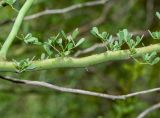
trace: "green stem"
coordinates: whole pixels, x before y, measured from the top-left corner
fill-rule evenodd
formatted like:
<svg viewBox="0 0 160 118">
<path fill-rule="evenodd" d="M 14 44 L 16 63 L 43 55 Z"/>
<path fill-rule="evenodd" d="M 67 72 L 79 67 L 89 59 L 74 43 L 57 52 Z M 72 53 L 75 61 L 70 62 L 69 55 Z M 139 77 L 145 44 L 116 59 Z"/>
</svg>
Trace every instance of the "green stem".
<svg viewBox="0 0 160 118">
<path fill-rule="evenodd" d="M 28 71 L 43 70 L 56 68 L 77 67 L 86 67 L 97 64 L 109 61 L 120 60 L 130 59 L 131 57 L 131 53 L 129 50 L 121 50 L 117 51 L 109 51 L 102 53 L 89 56 L 80 58 L 73 58 L 69 57 L 59 58 L 48 59 L 41 61 L 33 61 L 31 64 L 31 66 L 36 67 L 31 70 L 25 70 Z M 133 57 L 138 57 L 144 55 L 142 54 L 153 52 L 153 51 L 160 52 L 160 44 L 153 44 L 155 45 L 145 46 L 147 47 L 137 48 L 136 51 L 137 53 L 132 56 Z M 0 71 L 9 71 L 16 72 L 17 70 L 15 65 L 14 62 L 0 62 Z"/>
<path fill-rule="evenodd" d="M 22 23 L 24 17 L 27 11 L 28 11 L 32 4 L 34 0 L 26 0 L 26 1 L 19 12 L 18 16 L 17 17 L 10 33 L 6 40 L 2 46 L 1 50 L 0 51 L 0 58 L 1 60 L 5 60 L 6 58 L 7 52 L 12 43 L 16 36 Z"/>
</svg>

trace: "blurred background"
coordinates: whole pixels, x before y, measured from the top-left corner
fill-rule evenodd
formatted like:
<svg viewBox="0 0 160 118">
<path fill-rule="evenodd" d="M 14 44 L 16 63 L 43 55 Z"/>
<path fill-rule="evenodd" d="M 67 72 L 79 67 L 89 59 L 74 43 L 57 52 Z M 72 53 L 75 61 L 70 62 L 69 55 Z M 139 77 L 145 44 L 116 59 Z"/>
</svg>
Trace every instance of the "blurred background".
<svg viewBox="0 0 160 118">
<path fill-rule="evenodd" d="M 46 41 L 50 36 L 54 36 L 63 29 L 67 33 L 71 33 L 74 29 L 79 28 L 80 32 L 78 39 L 82 37 L 86 37 L 86 41 L 80 47 L 75 49 L 71 56 L 81 57 L 102 52 L 104 52 L 105 48 L 101 46 L 96 46 L 102 42 L 90 35 L 90 31 L 92 27 L 97 26 L 102 31 L 106 31 L 114 36 L 115 36 L 118 31 L 126 28 L 135 35 L 144 35 L 143 42 L 146 45 L 157 43 L 148 34 L 148 30 L 155 31 L 160 29 L 160 22 L 155 15 L 156 11 L 160 10 L 160 0 L 110 0 L 104 4 L 81 8 L 62 14 L 50 14 L 41 16 L 36 18 L 26 17 L 17 36 L 25 35 L 30 33 L 39 38 L 40 41 Z M 114 101 L 106 99 L 89 96 L 58 92 L 42 88 L 22 86 L 14 84 L 1 80 L 0 85 L 0 117 L 3 118 L 134 118 L 146 109 L 156 103 L 160 102 L 160 93 L 158 92 L 130 98 L 126 100 L 118 100 Z M 61 86 L 81 89 L 105 93 L 116 95 L 127 94 L 132 92 L 144 90 L 160 86 L 160 75 L 159 71 L 160 63 L 153 66 L 139 64 L 132 60 L 126 60 L 122 61 L 112 61 L 85 68 L 66 68 L 23 73 L 19 74 L 7 72 L 0 73 L 2 75 L 7 75 L 23 79 L 44 81 Z M 34 57 L 39 60 L 41 53 L 45 51 L 41 47 L 32 45 L 27 45 L 20 39 L 17 38 L 9 51 L 8 60 L 16 59 L 16 60 Z M 76 4 L 88 2 L 94 0 L 46 0 L 36 0 L 26 16 L 28 16 L 50 9 L 62 9 Z M 3 43 L 11 30 L 13 23 L 13 19 L 17 16 L 17 12 L 8 6 L 0 9 L 0 42 Z M 160 109 L 150 113 L 147 118 L 159 118 Z M 19 10 L 25 1 L 23 0 L 17 2 L 12 6 L 18 10 Z M 80 50 L 84 50 L 93 46 L 98 47 L 87 53 L 81 53 Z"/>
</svg>

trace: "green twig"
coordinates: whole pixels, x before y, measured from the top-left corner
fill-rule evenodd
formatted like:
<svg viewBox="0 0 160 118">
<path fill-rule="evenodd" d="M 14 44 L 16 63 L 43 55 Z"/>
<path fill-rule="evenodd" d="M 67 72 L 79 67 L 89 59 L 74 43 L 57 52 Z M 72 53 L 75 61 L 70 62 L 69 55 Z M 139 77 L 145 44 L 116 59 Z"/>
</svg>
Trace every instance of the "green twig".
<svg viewBox="0 0 160 118">
<path fill-rule="evenodd" d="M 49 69 L 56 68 L 79 67 L 86 67 L 101 63 L 111 61 L 117 60 L 121 60 L 130 59 L 132 55 L 132 57 L 136 57 L 141 56 L 144 54 L 149 53 L 154 51 L 156 52 L 160 52 L 160 44 L 156 44 L 152 45 L 140 48 L 135 49 L 136 51 L 137 52 L 133 55 L 131 54 L 130 50 L 125 50 L 113 51 L 109 51 L 102 53 L 89 56 L 80 58 L 62 57 L 55 58 L 51 59 L 49 59 L 38 61 L 33 61 L 31 62 L 31 66 L 34 66 L 35 68 L 27 70 L 24 71 L 28 71 L 43 70 Z M 15 72 L 17 71 L 15 66 L 14 62 L 7 62 L 3 61 L 5 62 L 0 62 L 0 71 L 10 71 Z"/>
<path fill-rule="evenodd" d="M 16 19 L 11 31 L 6 40 L 2 46 L 1 50 L 0 51 L 0 60 L 5 60 L 6 58 L 6 57 L 8 50 L 16 36 L 22 23 L 24 17 L 27 11 L 28 11 L 32 4 L 34 0 L 26 0 L 26 1 L 19 12 L 19 13 Z"/>
</svg>

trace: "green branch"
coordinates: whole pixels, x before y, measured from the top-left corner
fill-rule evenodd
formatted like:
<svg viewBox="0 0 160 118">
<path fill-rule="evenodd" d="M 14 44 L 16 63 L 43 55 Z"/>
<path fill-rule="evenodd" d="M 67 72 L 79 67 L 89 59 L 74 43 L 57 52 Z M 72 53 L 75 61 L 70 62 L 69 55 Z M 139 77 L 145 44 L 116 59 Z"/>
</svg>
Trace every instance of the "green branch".
<svg viewBox="0 0 160 118">
<path fill-rule="evenodd" d="M 8 37 L 4 43 L 0 51 L 0 60 L 5 60 L 6 58 L 6 57 L 8 50 L 17 34 L 22 23 L 24 17 L 27 11 L 28 11 L 32 4 L 34 0 L 26 0 L 25 4 L 22 6 L 21 10 L 20 10 L 15 22 L 11 31 Z"/>
<path fill-rule="evenodd" d="M 114 60 L 123 60 L 131 58 L 131 53 L 130 50 L 120 50 L 118 51 L 109 51 L 102 53 L 89 56 L 80 58 L 76 58 L 66 57 L 62 58 L 62 57 L 50 59 L 43 60 L 39 61 L 35 61 L 31 62 L 30 66 L 34 67 L 31 69 L 27 69 L 24 71 L 30 71 L 41 70 L 57 68 L 77 67 L 86 67 L 101 63 Z M 140 48 L 135 49 L 136 53 L 133 55 L 132 56 L 134 57 L 138 57 L 143 55 L 144 54 L 149 53 L 154 51 L 156 52 L 160 52 L 160 44 L 156 44 L 152 45 Z M 0 62 L 0 71 L 7 71 L 18 72 L 18 71 L 14 62 Z"/>
</svg>

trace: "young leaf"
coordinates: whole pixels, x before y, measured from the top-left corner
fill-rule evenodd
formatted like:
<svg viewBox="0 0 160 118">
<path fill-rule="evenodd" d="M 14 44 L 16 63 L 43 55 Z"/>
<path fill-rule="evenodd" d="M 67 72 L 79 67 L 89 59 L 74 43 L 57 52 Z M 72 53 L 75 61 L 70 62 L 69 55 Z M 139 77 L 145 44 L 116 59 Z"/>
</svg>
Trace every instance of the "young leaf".
<svg viewBox="0 0 160 118">
<path fill-rule="evenodd" d="M 63 37 L 67 40 L 68 39 L 67 36 L 63 30 L 61 30 L 61 33 Z"/>
<path fill-rule="evenodd" d="M 127 29 L 123 29 L 122 31 L 119 31 L 118 35 L 117 33 L 118 38 L 122 41 L 123 39 L 125 42 L 129 42 L 131 40 L 132 36 L 131 33 L 130 35 Z"/>
<path fill-rule="evenodd" d="M 70 51 L 65 51 L 64 54 L 64 56 L 66 56 L 70 54 Z"/>
<path fill-rule="evenodd" d="M 143 35 L 142 37 L 136 36 L 136 42 L 135 46 L 136 46 L 142 41 Z"/>
<path fill-rule="evenodd" d="M 55 36 L 53 36 L 48 39 L 48 43 L 51 45 L 55 45 L 56 41 L 59 37 L 60 33 L 59 33 Z"/>
<path fill-rule="evenodd" d="M 157 57 L 157 52 L 153 52 L 149 54 L 150 53 L 148 53 L 142 56 L 143 60 L 148 64 L 153 65 L 159 62 L 160 61 L 160 57 Z"/>
<path fill-rule="evenodd" d="M 157 64 L 160 60 L 159 56 L 158 58 L 157 56 L 151 63 L 151 65 Z"/>
<path fill-rule="evenodd" d="M 45 58 L 45 53 L 42 53 L 41 56 L 41 60 L 44 60 Z"/>
<path fill-rule="evenodd" d="M 146 62 L 150 59 L 148 59 L 149 53 L 142 55 L 142 59 Z"/>
<path fill-rule="evenodd" d="M 151 60 L 156 57 L 157 53 L 156 52 L 152 52 L 148 57 L 149 60 Z"/>
<path fill-rule="evenodd" d="M 72 38 L 75 39 L 79 33 L 78 28 L 74 30 L 72 34 Z"/>
<path fill-rule="evenodd" d="M 32 37 L 26 40 L 23 41 L 27 44 L 31 43 L 32 44 L 39 45 L 43 44 L 37 40 L 39 39 L 35 37 Z"/>
<path fill-rule="evenodd" d="M 46 44 L 44 44 L 43 47 L 48 55 L 49 56 L 53 55 L 52 54 L 52 51 L 50 50 L 50 46 Z"/>
<path fill-rule="evenodd" d="M 70 50 L 73 48 L 73 43 L 68 43 L 67 45 L 67 49 Z"/>
<path fill-rule="evenodd" d="M 76 47 L 82 44 L 85 40 L 85 38 L 81 38 L 75 46 Z"/>
<path fill-rule="evenodd" d="M 156 31 L 157 32 L 152 32 L 148 31 L 154 40 L 155 39 L 160 39 L 160 32 Z"/>
<path fill-rule="evenodd" d="M 109 36 L 109 33 L 105 32 L 102 32 L 102 35 L 103 39 L 107 40 Z"/>
<path fill-rule="evenodd" d="M 30 60 L 29 58 L 26 59 L 22 59 L 24 60 L 17 61 L 13 59 L 15 65 L 18 73 L 20 73 L 28 69 L 32 69 L 36 67 L 33 65 L 31 65 L 31 61 L 32 62 L 34 58 Z"/>
<path fill-rule="evenodd" d="M 71 42 L 72 41 L 73 43 L 73 39 L 71 35 L 67 36 L 68 43 L 69 42 Z"/>
<path fill-rule="evenodd" d="M 26 39 L 31 38 L 33 36 L 31 35 L 33 34 L 29 33 L 23 38 Z"/>
<path fill-rule="evenodd" d="M 30 44 L 41 45 L 42 43 L 38 41 L 38 38 L 34 37 L 33 38 L 31 33 L 30 33 L 26 35 L 24 39 L 24 41 L 26 44 Z"/>
<path fill-rule="evenodd" d="M 93 27 L 91 31 L 90 30 L 91 34 L 93 34 L 96 38 L 97 36 L 99 33 L 99 32 L 97 27 Z"/>
<path fill-rule="evenodd" d="M 62 45 L 62 38 L 59 38 L 57 41 L 58 44 L 61 45 Z"/>
<path fill-rule="evenodd" d="M 156 12 L 156 16 L 160 19 L 160 13 L 158 12 Z"/>
</svg>

